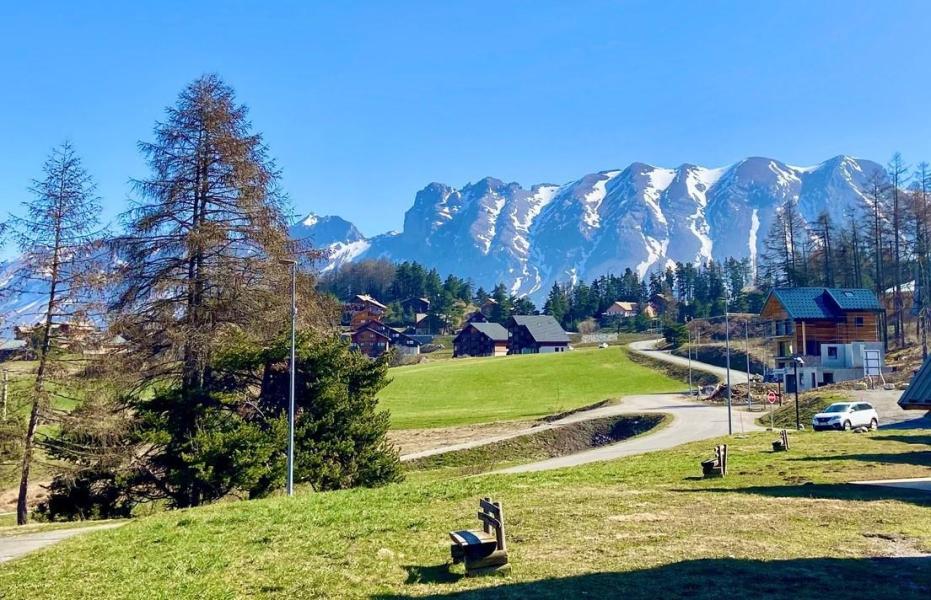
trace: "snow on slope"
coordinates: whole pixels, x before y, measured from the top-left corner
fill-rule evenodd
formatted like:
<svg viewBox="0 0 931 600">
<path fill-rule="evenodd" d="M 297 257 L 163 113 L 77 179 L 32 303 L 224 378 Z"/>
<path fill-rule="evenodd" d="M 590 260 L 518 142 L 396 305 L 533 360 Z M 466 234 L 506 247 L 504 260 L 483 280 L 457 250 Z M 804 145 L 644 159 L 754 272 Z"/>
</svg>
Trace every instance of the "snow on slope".
<svg viewBox="0 0 931 600">
<path fill-rule="evenodd" d="M 848 212 L 864 205 L 871 178 L 883 174 L 880 164 L 840 155 L 813 166 L 791 166 L 771 158 L 751 157 L 724 167 L 710 168 L 685 163 L 674 170 L 635 162 L 626 168 L 595 172 L 562 185 L 542 184 L 527 188 L 488 177 L 459 189 L 433 182 L 417 193 L 400 232 L 366 238 L 350 223 L 338 217 L 310 214 L 290 230 L 293 236 L 330 251 L 330 258 L 318 268 L 325 271 L 352 261 L 379 257 L 397 261 L 414 260 L 445 273 L 454 273 L 487 288 L 503 281 L 513 292 L 540 301 L 553 283 L 580 279 L 589 280 L 609 272 L 621 273 L 628 267 L 643 276 L 678 262 L 747 257 L 755 269 L 778 207 L 787 200 L 796 204 L 803 218 L 811 222 L 824 210 L 837 222 L 849 220 Z M 29 312 L 32 300 L 21 297 L 6 305 Z"/>
</svg>

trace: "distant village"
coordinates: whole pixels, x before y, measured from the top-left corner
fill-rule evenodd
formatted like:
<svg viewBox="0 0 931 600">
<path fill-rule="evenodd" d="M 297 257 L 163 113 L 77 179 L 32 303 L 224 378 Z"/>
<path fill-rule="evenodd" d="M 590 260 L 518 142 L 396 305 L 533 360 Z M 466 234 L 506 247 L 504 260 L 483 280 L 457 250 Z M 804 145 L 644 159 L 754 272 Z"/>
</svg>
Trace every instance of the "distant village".
<svg viewBox="0 0 931 600">
<path fill-rule="evenodd" d="M 872 376 L 881 378 L 885 367 L 885 346 L 882 334 L 885 310 L 874 292 L 866 289 L 801 287 L 797 288 L 774 288 L 769 294 L 759 315 L 751 317 L 762 326 L 772 360 L 768 366 L 767 379 L 783 384 L 785 392 L 804 391 L 825 385 Z M 552 315 L 511 315 L 503 324 L 489 320 L 496 300 L 489 298 L 464 317 L 460 326 L 452 326 L 430 314 L 430 301 L 425 298 L 411 298 L 401 303 L 405 314 L 413 316 L 409 324 L 392 328 L 382 322 L 390 308 L 368 295 L 359 293 L 343 306 L 344 337 L 359 351 L 374 358 L 394 349 L 401 356 L 416 356 L 433 344 L 437 333 L 452 330 L 453 357 L 493 357 L 519 354 L 558 353 L 572 349 L 569 335 Z M 641 316 L 654 321 L 664 315 L 666 304 L 660 295 L 645 303 L 615 301 L 601 316 L 602 323 L 616 323 Z"/>
</svg>

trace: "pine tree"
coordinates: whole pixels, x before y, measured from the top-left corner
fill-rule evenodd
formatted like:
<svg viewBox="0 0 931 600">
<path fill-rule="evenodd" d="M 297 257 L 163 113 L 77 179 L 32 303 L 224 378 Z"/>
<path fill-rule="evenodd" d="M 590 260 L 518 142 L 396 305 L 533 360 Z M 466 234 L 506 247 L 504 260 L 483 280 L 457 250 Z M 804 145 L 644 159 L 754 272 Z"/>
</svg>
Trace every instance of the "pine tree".
<svg viewBox="0 0 931 600">
<path fill-rule="evenodd" d="M 24 203 L 26 216 L 11 216 L 6 225 L 22 254 L 22 267 L 14 276 L 14 281 L 4 289 L 4 293 L 18 293 L 26 284 L 40 282 L 47 291 L 38 327 L 37 366 L 32 392 L 31 407 L 23 447 L 20 484 L 17 505 L 17 524 L 22 525 L 27 522 L 27 495 L 37 426 L 49 413 L 51 397 L 57 393 L 51 384 L 52 363 L 60 324 L 87 319 L 92 310 L 94 290 L 100 280 L 98 267 L 99 237 L 97 217 L 100 210 L 94 182 L 82 165 L 72 146 L 67 142 L 52 151 L 43 168 L 43 178 L 34 181 L 31 189 L 33 199 Z"/>
</svg>

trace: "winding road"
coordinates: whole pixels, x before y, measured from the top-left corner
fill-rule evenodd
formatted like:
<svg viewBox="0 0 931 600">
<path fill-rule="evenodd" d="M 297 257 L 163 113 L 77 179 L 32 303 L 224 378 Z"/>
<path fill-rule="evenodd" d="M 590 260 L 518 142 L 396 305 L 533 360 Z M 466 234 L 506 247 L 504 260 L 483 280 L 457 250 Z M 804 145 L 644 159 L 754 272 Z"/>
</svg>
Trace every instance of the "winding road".
<svg viewBox="0 0 931 600">
<path fill-rule="evenodd" d="M 555 422 L 554 426 L 566 423 L 608 416 L 629 414 L 660 413 L 671 416 L 671 421 L 654 432 L 641 435 L 626 441 L 596 448 L 583 452 L 503 469 L 498 473 L 515 473 L 539 471 L 569 467 L 670 448 L 686 443 L 723 436 L 729 433 L 727 407 L 700 403 L 689 400 L 682 394 L 656 394 L 624 397 L 620 404 L 577 413 L 564 420 Z M 654 350 L 657 340 L 647 340 L 630 344 L 631 350 L 668 363 L 688 366 L 688 360 L 662 351 Z M 731 416 L 733 433 L 739 433 L 764 429 L 754 423 L 755 416 L 734 406 Z M 692 360 L 692 367 L 712 373 L 724 379 L 728 370 Z M 746 383 L 747 375 L 731 368 L 731 384 Z"/>
</svg>

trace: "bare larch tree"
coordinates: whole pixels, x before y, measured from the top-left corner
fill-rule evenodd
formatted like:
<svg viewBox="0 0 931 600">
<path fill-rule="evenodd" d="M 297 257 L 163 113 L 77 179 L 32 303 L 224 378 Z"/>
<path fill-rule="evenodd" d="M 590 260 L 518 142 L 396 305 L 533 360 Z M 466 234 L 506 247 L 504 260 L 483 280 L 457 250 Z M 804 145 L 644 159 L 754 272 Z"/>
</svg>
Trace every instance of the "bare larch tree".
<svg viewBox="0 0 931 600">
<path fill-rule="evenodd" d="M 38 289 L 44 297 L 41 314 L 37 315 L 37 370 L 32 390 L 31 407 L 23 447 L 20 484 L 17 505 L 17 523 L 21 525 L 28 521 L 27 498 L 36 432 L 44 417 L 50 414 L 50 397 L 56 393 L 50 382 L 50 363 L 61 325 L 88 318 L 94 295 L 92 291 L 100 281 L 96 257 L 99 251 L 98 216 L 100 212 L 94 182 L 81 163 L 71 144 L 66 142 L 52 151 L 43 168 L 43 177 L 34 181 L 31 187 L 32 199 L 24 203 L 24 216 L 11 216 L 5 225 L 21 251 L 20 266 L 4 293 L 21 293 L 27 290 L 34 295 Z"/>
<path fill-rule="evenodd" d="M 156 124 L 153 142 L 140 142 L 140 149 L 150 166 L 151 177 L 133 182 L 137 197 L 123 216 L 126 233 L 114 243 L 120 262 L 115 326 L 129 342 L 140 383 L 164 380 L 179 383 L 185 398 L 203 387 L 213 353 L 225 332 L 275 335 L 287 324 L 288 267 L 279 260 L 296 257 L 303 251 L 289 238 L 278 174 L 260 135 L 252 132 L 245 107 L 236 103 L 233 90 L 213 74 L 192 81 L 181 93 L 175 106 L 167 108 L 167 120 Z"/>
</svg>

